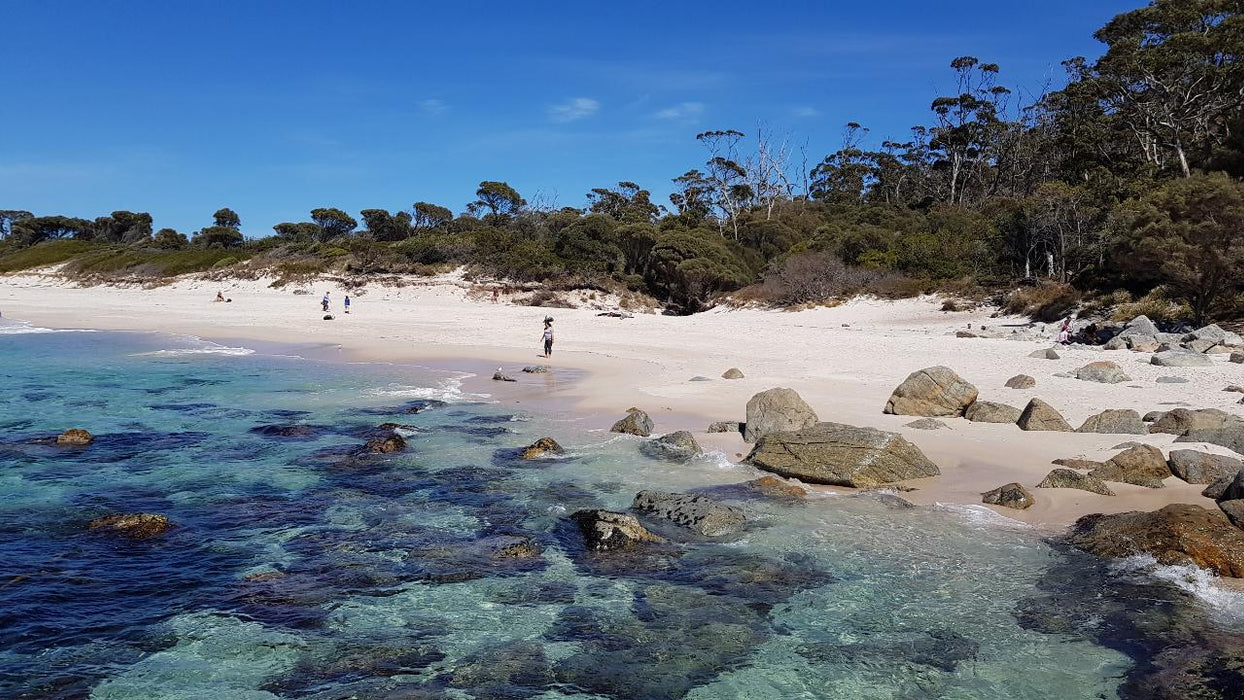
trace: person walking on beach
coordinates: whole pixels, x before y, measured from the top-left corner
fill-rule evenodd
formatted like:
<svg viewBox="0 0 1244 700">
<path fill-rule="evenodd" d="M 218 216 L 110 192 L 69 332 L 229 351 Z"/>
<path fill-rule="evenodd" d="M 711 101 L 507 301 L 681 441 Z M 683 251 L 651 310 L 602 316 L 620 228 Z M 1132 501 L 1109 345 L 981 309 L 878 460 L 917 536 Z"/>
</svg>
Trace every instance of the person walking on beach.
<svg viewBox="0 0 1244 700">
<path fill-rule="evenodd" d="M 552 317 L 546 317 L 544 321 L 543 337 L 544 349 L 544 357 L 547 358 L 551 357 L 554 340 L 554 334 L 552 324 L 553 320 Z"/>
<path fill-rule="evenodd" d="M 323 312 L 328 313 L 330 306 L 330 299 L 329 292 L 326 291 L 323 296 L 322 301 L 322 308 Z"/>
<path fill-rule="evenodd" d="M 350 311 L 350 307 L 351 303 L 350 296 L 346 295 L 343 302 L 344 308 L 344 313 L 349 315 Z"/>
</svg>

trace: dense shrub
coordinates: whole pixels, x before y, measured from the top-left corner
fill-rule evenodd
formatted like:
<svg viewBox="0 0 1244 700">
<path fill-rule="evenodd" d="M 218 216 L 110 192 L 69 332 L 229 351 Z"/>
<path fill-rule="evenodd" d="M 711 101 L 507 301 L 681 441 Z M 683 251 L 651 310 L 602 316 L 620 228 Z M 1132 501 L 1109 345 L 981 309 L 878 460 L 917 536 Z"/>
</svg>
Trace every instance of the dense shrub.
<svg viewBox="0 0 1244 700">
<path fill-rule="evenodd" d="M 1050 282 L 1043 282 L 1033 286 L 1016 289 L 1007 295 L 1001 309 L 1008 313 L 1027 316 L 1037 321 L 1052 322 L 1067 316 L 1075 309 L 1081 298 L 1081 293 L 1069 284 Z"/>
</svg>

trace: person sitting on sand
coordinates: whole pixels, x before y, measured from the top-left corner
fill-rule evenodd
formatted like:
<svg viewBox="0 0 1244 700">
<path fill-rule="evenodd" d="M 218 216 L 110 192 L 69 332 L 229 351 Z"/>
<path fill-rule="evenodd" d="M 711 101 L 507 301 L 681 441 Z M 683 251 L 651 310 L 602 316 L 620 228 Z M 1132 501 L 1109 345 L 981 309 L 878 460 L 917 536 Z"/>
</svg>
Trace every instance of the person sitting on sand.
<svg viewBox="0 0 1244 700">
<path fill-rule="evenodd" d="M 544 321 L 544 329 L 542 334 L 544 346 L 544 357 L 547 358 L 551 357 L 554 340 L 554 335 L 552 325 L 553 320 L 552 317 L 546 317 Z"/>
<path fill-rule="evenodd" d="M 1069 317 L 1063 321 L 1057 337 L 1057 342 L 1064 345 L 1070 344 L 1071 340 L 1070 325 L 1070 320 Z"/>
<path fill-rule="evenodd" d="M 217 302 L 223 302 L 226 300 L 225 299 L 222 292 L 218 291 L 218 292 L 214 301 Z"/>
</svg>

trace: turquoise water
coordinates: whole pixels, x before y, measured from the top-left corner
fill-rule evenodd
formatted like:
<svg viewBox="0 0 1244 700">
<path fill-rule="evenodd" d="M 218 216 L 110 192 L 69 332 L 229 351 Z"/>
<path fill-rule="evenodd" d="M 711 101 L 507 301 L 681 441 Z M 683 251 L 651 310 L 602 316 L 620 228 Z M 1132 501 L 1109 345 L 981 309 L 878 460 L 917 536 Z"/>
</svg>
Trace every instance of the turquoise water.
<svg viewBox="0 0 1244 700">
<path fill-rule="evenodd" d="M 724 487 L 757 475 L 714 454 L 681 465 L 642 457 L 638 441 L 511 410 L 460 390 L 462 376 L 420 367 L 332 364 L 153 334 L 46 332 L 7 324 L 0 333 L 0 698 L 1078 698 L 1151 697 L 1164 669 L 1191 650 L 1221 660 L 1220 637 L 1239 632 L 1233 620 L 1176 586 L 1049 545 L 1035 532 L 977 508 L 900 508 L 880 498 L 837 496 L 796 503 L 742 499 L 751 527 L 742 535 L 716 542 L 675 534 L 676 545 L 639 554 L 589 554 L 565 516 L 580 507 L 625 509 L 638 489 L 699 490 L 739 500 L 739 492 Z M 89 519 L 115 512 L 162 512 L 178 526 L 162 537 L 134 542 L 85 528 Z M 408 451 L 360 460 L 353 453 L 384 422 L 407 424 Z M 549 434 L 571 449 L 563 459 L 528 464 L 514 459 L 514 449 Z M 98 439 L 85 450 L 34 443 L 71 427 L 88 428 Z M 532 557 L 500 557 L 498 549 L 516 542 L 539 551 Z M 1210 688 L 1237 678 L 1209 663 Z M 281 437 L 273 427 L 307 425 L 309 436 Z"/>
</svg>

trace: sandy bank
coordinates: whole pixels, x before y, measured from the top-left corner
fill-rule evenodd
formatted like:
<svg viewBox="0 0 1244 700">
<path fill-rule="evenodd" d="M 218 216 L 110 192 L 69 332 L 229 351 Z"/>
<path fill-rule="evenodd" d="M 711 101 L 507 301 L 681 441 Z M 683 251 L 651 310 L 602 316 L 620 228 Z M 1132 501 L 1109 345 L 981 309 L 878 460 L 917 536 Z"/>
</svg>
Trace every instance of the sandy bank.
<svg viewBox="0 0 1244 700">
<path fill-rule="evenodd" d="M 856 300 L 838 307 L 796 312 L 722 309 L 686 318 L 644 314 L 624 319 L 597 316 L 599 308 L 547 309 L 492 302 L 457 279 L 443 278 L 398 288 L 374 286 L 353 294 L 351 314 L 340 313 L 344 290 L 326 283 L 270 289 L 266 280 L 221 283 L 190 280 L 155 289 L 71 286 L 53 275 L 0 276 L 0 310 L 5 318 L 46 326 L 183 333 L 208 338 L 320 344 L 353 359 L 432 362 L 472 369 L 503 367 L 518 383 L 487 383 L 496 400 L 574 399 L 575 411 L 603 427 L 632 404 L 650 411 L 660 431 L 687 429 L 703 434 L 709 420 L 741 420 L 748 397 L 774 385 L 795 388 L 824 419 L 902 432 L 941 466 L 943 476 L 912 483 L 920 489 L 904 496 L 918 503 L 980 504 L 980 493 L 1013 480 L 1035 487 L 1059 457 L 1106 458 L 1117 443 L 1135 439 L 1169 449 L 1173 435 L 1142 436 L 1026 433 L 1011 425 L 988 425 L 947 418 L 950 430 L 922 431 L 903 426 L 914 419 L 880 413 L 892 389 L 914 370 L 934 365 L 948 365 L 980 389 L 981 398 L 1021 407 L 1034 395 L 1058 408 L 1073 425 L 1106 408 L 1132 408 L 1142 413 L 1184 405 L 1243 413 L 1239 394 L 1222 392 L 1226 385 L 1244 383 L 1244 368 L 1218 356 L 1209 368 L 1160 368 L 1148 364 L 1148 354 L 1071 347 L 1057 360 L 1029 359 L 1028 354 L 1048 343 L 955 337 L 952 331 L 966 327 L 1022 325 L 1022 318 L 989 318 L 989 311 L 941 312 L 939 300 Z M 1157 508 L 1175 501 L 1214 507 L 1195 487 L 1172 478 L 1162 490 L 1111 484 L 1119 495 L 1107 497 L 1071 490 L 1038 490 L 1036 506 L 1024 512 L 999 509 L 1002 515 L 1045 526 L 1060 526 L 1085 513 Z M 519 372 L 524 365 L 539 364 L 541 320 L 547 313 L 556 317 L 557 341 L 552 366 L 587 372 L 581 383 Z M 1121 364 L 1133 381 L 1110 386 L 1057 376 L 1100 358 Z M 703 443 L 738 460 L 748 449 L 738 436 L 697 434 Z M 1037 378 L 1035 389 L 1004 389 L 1005 380 L 1020 372 Z M 323 321 L 318 302 L 325 291 L 332 292 L 334 321 Z M 739 367 L 747 377 L 728 381 L 719 377 L 729 367 Z M 581 302 L 608 308 L 608 300 L 583 296 Z M 1156 383 L 1159 376 L 1186 378 L 1186 383 Z M 213 303 L 217 290 L 233 302 Z"/>
</svg>

